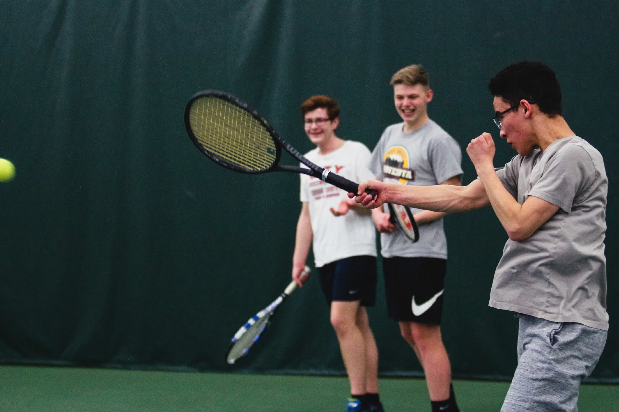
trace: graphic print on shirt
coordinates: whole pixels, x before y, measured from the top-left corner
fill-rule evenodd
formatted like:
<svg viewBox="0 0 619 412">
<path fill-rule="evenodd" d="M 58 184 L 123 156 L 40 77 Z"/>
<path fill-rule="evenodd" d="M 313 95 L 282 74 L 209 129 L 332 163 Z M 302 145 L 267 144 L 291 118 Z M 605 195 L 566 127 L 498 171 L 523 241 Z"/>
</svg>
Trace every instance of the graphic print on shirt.
<svg viewBox="0 0 619 412">
<path fill-rule="evenodd" d="M 410 162 L 408 152 L 404 147 L 399 146 L 395 146 L 388 149 L 385 155 L 383 165 L 383 173 L 386 181 L 393 180 L 399 181 L 402 184 L 407 184 L 408 181 L 415 181 L 415 175 L 414 170 L 410 169 L 409 166 Z"/>
<path fill-rule="evenodd" d="M 316 200 L 324 199 L 340 195 L 340 189 L 332 185 L 327 184 L 320 179 L 312 176 L 310 176 L 310 182 L 309 184 L 311 196 Z M 337 175 L 345 167 L 336 165 L 334 166 L 325 166 L 324 169 L 329 170 L 333 170 Z"/>
</svg>

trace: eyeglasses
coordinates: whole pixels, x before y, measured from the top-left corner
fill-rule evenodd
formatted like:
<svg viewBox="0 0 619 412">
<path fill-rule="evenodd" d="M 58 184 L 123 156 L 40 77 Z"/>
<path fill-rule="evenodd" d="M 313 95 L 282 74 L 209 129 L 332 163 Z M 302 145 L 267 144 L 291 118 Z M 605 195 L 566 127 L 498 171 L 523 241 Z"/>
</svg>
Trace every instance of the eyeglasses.
<svg viewBox="0 0 619 412">
<path fill-rule="evenodd" d="M 518 102 L 518 103 L 501 112 L 496 114 L 496 116 L 492 118 L 492 119 L 496 125 L 499 129 L 502 129 L 502 117 L 510 111 L 518 108 L 520 104 L 520 102 Z M 528 101 L 530 105 L 531 104 L 535 104 L 536 103 L 532 101 Z"/>
<path fill-rule="evenodd" d="M 318 126 L 324 125 L 326 123 L 331 121 L 331 119 L 327 118 L 319 118 L 315 119 L 305 119 L 304 121 L 305 125 L 310 125 L 315 124 Z"/>
<path fill-rule="evenodd" d="M 499 129 L 502 129 L 502 117 L 510 111 L 515 109 L 519 107 L 520 103 L 519 101 L 518 103 L 499 113 L 494 117 L 492 119 L 496 125 Z"/>
</svg>

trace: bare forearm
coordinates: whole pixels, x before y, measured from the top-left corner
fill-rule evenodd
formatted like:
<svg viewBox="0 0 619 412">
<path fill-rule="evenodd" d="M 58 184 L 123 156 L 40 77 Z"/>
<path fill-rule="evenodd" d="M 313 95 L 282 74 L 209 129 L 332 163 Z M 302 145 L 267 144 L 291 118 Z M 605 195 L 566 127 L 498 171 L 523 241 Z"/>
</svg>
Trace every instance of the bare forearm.
<svg viewBox="0 0 619 412">
<path fill-rule="evenodd" d="M 480 171 L 479 177 L 485 188 L 490 203 L 502 226 L 510 233 L 510 227 L 518 218 L 518 214 L 521 209 L 521 206 L 506 190 L 493 169 L 489 169 Z"/>
<path fill-rule="evenodd" d="M 529 196 L 521 206 L 504 187 L 494 171 L 489 168 L 484 170 L 479 170 L 479 176 L 484 186 L 491 205 L 501 224 L 504 228 L 511 239 L 517 241 L 525 240 L 534 234 L 536 230 L 556 213 L 559 207 L 534 196 Z"/>
<path fill-rule="evenodd" d="M 301 213 L 298 221 L 295 239 L 295 247 L 293 255 L 293 266 L 305 266 L 313 240 L 313 232 L 311 226 L 311 222 L 308 214 Z"/>
<path fill-rule="evenodd" d="M 406 186 L 394 184 L 390 185 L 385 194 L 386 202 L 401 204 L 426 210 L 436 212 L 453 213 L 464 212 L 482 207 L 488 203 L 488 199 L 480 183 L 473 182 L 468 186 L 439 185 L 431 186 Z"/>
<path fill-rule="evenodd" d="M 442 218 L 448 214 L 445 212 L 436 212 L 428 210 L 423 210 L 414 214 L 415 221 L 420 225 L 427 224 L 438 220 Z"/>
<path fill-rule="evenodd" d="M 448 213 L 444 212 L 439 212 L 433 211 L 425 210 L 415 214 L 415 219 L 417 223 L 421 225 L 431 223 L 441 219 Z M 442 185 L 461 186 L 461 175 L 456 175 L 440 183 Z"/>
</svg>

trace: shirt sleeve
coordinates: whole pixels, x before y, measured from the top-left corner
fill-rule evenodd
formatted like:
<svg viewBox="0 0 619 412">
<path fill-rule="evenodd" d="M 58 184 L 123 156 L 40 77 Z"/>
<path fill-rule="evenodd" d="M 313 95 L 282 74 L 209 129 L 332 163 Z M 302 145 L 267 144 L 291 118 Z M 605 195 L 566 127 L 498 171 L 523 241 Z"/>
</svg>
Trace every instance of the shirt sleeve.
<svg viewBox="0 0 619 412">
<path fill-rule="evenodd" d="M 384 178 L 383 170 L 384 144 L 388 136 L 388 129 L 385 129 L 379 141 L 371 154 L 369 161 L 369 169 L 375 178 L 382 181 Z"/>
<path fill-rule="evenodd" d="M 432 144 L 430 148 L 430 159 L 437 183 L 441 183 L 455 176 L 463 175 L 463 172 L 461 167 L 462 153 L 459 144 L 450 136 L 448 134 L 444 134 L 442 138 L 432 140 Z"/>
<path fill-rule="evenodd" d="M 589 155 L 584 148 L 576 145 L 569 145 L 558 151 L 549 159 L 540 178 L 534 183 L 530 191 L 525 195 L 537 197 L 557 206 L 566 212 L 570 212 L 574 203 L 580 192 L 591 184 L 591 179 L 595 178 L 595 169 Z"/>
<path fill-rule="evenodd" d="M 357 169 L 356 177 L 357 183 L 362 183 L 363 181 L 376 179 L 376 175 L 371 171 L 369 167 L 371 163 L 371 153 L 368 148 L 364 145 L 360 143 L 359 148 L 357 155 L 356 169 Z"/>
<path fill-rule="evenodd" d="M 308 189 L 309 191 L 309 186 L 306 182 L 306 177 L 310 177 L 309 176 L 302 174 L 300 174 L 300 200 L 301 202 L 305 202 L 309 201 L 309 196 Z"/>
</svg>

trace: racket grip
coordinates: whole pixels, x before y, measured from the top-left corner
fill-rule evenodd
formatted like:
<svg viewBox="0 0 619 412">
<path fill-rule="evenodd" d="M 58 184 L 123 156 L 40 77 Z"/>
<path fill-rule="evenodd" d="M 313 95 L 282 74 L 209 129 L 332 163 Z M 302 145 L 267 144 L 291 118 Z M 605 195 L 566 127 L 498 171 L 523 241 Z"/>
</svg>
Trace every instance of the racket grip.
<svg viewBox="0 0 619 412">
<path fill-rule="evenodd" d="M 294 280 L 287 286 L 287 287 L 284 292 L 285 295 L 290 295 L 297 287 L 298 286 Z M 304 270 L 300 273 L 300 278 L 306 278 L 309 274 L 311 270 L 308 266 L 305 266 Z"/>
<path fill-rule="evenodd" d="M 284 292 L 284 295 L 290 295 L 297 287 L 297 285 L 295 281 L 292 281 L 286 288 Z"/>
<path fill-rule="evenodd" d="M 326 177 L 325 182 L 333 185 L 339 188 L 344 190 L 349 193 L 353 193 L 356 195 L 358 194 L 359 186 L 358 184 L 347 179 L 334 173 L 329 173 Z M 374 198 L 376 195 L 376 191 L 371 189 L 365 191 L 366 193 L 372 195 Z"/>
</svg>

